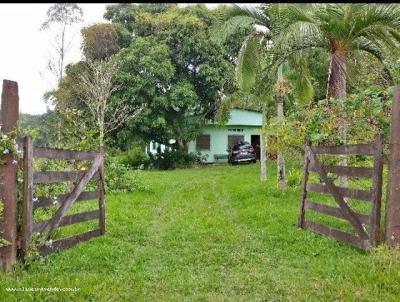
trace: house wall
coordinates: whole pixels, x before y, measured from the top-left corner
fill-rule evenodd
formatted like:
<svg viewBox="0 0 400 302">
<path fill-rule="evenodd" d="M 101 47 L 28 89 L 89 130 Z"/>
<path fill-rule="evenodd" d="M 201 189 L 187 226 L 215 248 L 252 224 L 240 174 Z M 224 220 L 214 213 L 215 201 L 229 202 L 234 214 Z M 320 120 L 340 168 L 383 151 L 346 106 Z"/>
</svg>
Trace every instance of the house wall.
<svg viewBox="0 0 400 302">
<path fill-rule="evenodd" d="M 227 123 L 226 124 L 227 126 L 234 125 L 238 125 L 257 126 L 261 126 L 262 124 L 262 117 L 261 113 L 252 111 L 237 109 L 232 109 L 230 112 L 230 117 Z"/>
<path fill-rule="evenodd" d="M 226 126 L 222 127 L 218 127 L 213 125 L 207 125 L 203 127 L 201 134 L 206 134 L 210 135 L 210 150 L 196 150 L 196 141 L 191 141 L 189 144 L 189 152 L 195 152 L 200 151 L 202 155 L 206 155 L 207 157 L 205 162 L 210 163 L 216 162 L 214 158 L 214 154 L 228 154 L 227 150 L 228 146 L 228 135 L 244 135 L 244 140 L 251 143 L 251 135 L 260 135 L 261 126 L 253 126 L 231 125 Z M 244 131 L 232 131 L 232 129 L 240 129 Z M 228 160 L 218 160 L 218 162 L 225 162 Z"/>
</svg>

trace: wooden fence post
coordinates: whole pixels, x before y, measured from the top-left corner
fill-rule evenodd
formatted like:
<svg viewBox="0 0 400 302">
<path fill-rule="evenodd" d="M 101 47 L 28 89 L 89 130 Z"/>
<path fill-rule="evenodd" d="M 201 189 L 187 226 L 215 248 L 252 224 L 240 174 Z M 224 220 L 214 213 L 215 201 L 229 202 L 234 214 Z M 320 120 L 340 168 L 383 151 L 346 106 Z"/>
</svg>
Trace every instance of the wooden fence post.
<svg viewBox="0 0 400 302">
<path fill-rule="evenodd" d="M 23 167 L 24 171 L 24 182 L 23 205 L 22 209 L 23 213 L 22 232 L 22 236 L 21 247 L 24 257 L 28 250 L 31 241 L 32 229 L 32 202 L 33 180 L 33 148 L 32 141 L 30 137 L 26 136 L 23 141 L 24 151 Z"/>
<path fill-rule="evenodd" d="M 389 147 L 390 151 L 389 158 L 389 166 L 388 197 L 388 201 L 386 207 L 386 226 L 385 224 L 386 242 L 393 247 L 400 245 L 400 85 L 394 88 L 394 95 L 391 112 L 390 137 Z"/>
<path fill-rule="evenodd" d="M 17 192 L 16 181 L 17 165 L 12 163 L 13 158 L 11 154 L 2 155 L 6 159 L 6 164 L 0 166 L 0 199 L 3 203 L 4 208 L 3 213 L 3 218 L 0 225 L 0 236 L 10 243 L 0 249 L 0 259 L 1 269 L 5 271 L 11 271 L 14 265 L 16 258 L 17 236 Z M 17 82 L 7 80 L 3 80 L 3 86 L 1 108 L 1 112 L 2 132 L 6 134 L 14 130 L 17 124 L 19 113 L 19 107 L 18 86 Z"/>
<path fill-rule="evenodd" d="M 99 150 L 102 157 L 102 159 L 101 163 L 99 167 L 99 177 L 100 175 L 98 182 L 99 202 L 99 228 L 102 236 L 105 234 L 105 201 L 104 194 L 105 196 L 104 185 L 105 185 L 104 180 L 105 182 L 104 173 L 104 148 L 102 145 Z"/>
<path fill-rule="evenodd" d="M 305 148 L 304 159 L 303 173 L 302 184 L 302 189 L 300 206 L 300 210 L 298 222 L 298 227 L 300 228 L 304 228 L 305 208 L 305 203 L 307 196 L 307 185 L 309 174 L 309 163 L 310 165 L 309 153 L 310 151 L 308 143 Z"/>
</svg>

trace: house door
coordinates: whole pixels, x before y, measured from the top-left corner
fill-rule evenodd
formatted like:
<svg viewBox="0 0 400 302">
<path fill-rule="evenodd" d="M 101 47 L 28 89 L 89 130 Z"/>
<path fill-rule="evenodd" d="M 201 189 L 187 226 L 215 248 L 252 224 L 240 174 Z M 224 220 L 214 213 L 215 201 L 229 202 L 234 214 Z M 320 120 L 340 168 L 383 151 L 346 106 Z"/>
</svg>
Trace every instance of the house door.
<svg viewBox="0 0 400 302">
<path fill-rule="evenodd" d="M 253 147 L 256 153 L 256 158 L 259 159 L 260 159 L 260 135 L 251 135 L 251 144 Z"/>
</svg>

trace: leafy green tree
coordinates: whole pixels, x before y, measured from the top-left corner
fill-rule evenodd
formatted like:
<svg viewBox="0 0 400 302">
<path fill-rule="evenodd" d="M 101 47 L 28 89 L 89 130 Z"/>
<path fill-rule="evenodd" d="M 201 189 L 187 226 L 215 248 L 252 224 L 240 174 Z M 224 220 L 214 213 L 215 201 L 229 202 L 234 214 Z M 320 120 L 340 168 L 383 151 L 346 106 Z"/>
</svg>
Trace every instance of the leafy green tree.
<svg viewBox="0 0 400 302">
<path fill-rule="evenodd" d="M 170 8 L 176 6 L 176 4 L 156 3 L 147 3 L 145 4 L 122 4 L 110 5 L 106 6 L 106 11 L 104 15 L 104 18 L 111 21 L 115 23 L 121 24 L 127 28 L 130 32 L 134 32 L 134 26 L 136 23 L 136 16 L 141 12 L 147 12 L 151 14 L 158 14 L 166 12 Z"/>
<path fill-rule="evenodd" d="M 187 151 L 188 142 L 195 138 L 206 120 L 213 119 L 221 102 L 224 92 L 232 88 L 233 80 L 233 66 L 224 55 L 224 48 L 210 38 L 209 28 L 212 23 L 213 17 L 209 10 L 199 7 L 181 9 L 176 6 L 172 6 L 162 13 L 152 14 L 146 11 L 138 10 L 131 28 L 135 30 L 135 36 L 129 48 L 122 50 L 118 55 L 120 62 L 120 70 L 117 80 L 125 89 L 119 93 L 127 96 L 134 102 L 147 103 L 146 108 L 136 122 L 128 123 L 128 128 L 121 131 L 141 132 L 142 136 L 168 145 L 171 138 L 176 139 L 175 147 Z"/>
<path fill-rule="evenodd" d="M 126 150 L 133 141 L 148 142 L 153 140 L 187 152 L 188 142 L 195 138 L 206 121 L 214 118 L 225 94 L 234 89 L 234 65 L 231 60 L 234 55 L 235 44 L 234 39 L 242 34 L 242 28 L 238 33 L 234 32 L 222 42 L 214 38 L 215 24 L 219 17 L 219 13 L 208 9 L 203 5 L 180 8 L 176 5 L 151 4 L 135 5 L 118 5 L 107 7 L 106 16 L 114 23 L 106 25 L 101 24 L 87 28 L 83 31 L 84 39 L 83 48 L 87 58 L 101 59 L 116 51 L 115 55 L 118 69 L 113 80 L 113 85 L 118 88 L 110 95 L 110 103 L 115 107 L 124 100 L 129 108 L 133 109 L 145 105 L 141 114 L 111 132 L 112 144 Z M 83 102 L 82 91 L 79 86 L 80 75 L 87 71 L 87 62 L 83 61 L 67 67 L 67 76 L 61 82 L 60 87 L 55 94 L 56 98 L 56 109 L 75 108 L 90 115 L 89 107 Z M 119 49 L 113 26 L 117 28 L 124 27 L 132 39 L 129 45 L 120 44 Z M 225 48 L 231 48 L 232 57 L 228 56 Z M 175 139 L 176 143 L 170 144 L 170 139 Z M 108 39 L 103 39 L 103 35 Z"/>
<path fill-rule="evenodd" d="M 118 146 L 123 149 L 133 140 L 141 137 L 146 141 L 154 140 L 159 142 L 166 143 L 173 135 L 168 130 L 164 113 L 168 102 L 167 96 L 164 92 L 172 79 L 174 74 L 174 67 L 171 61 L 169 48 L 164 44 L 151 37 L 140 37 L 134 39 L 129 47 L 121 50 L 116 57 L 119 67 L 115 77 L 115 82 L 125 89 L 116 91 L 113 102 L 117 102 L 122 98 L 127 98 L 132 106 L 136 106 L 139 104 L 146 104 L 146 106 L 140 115 L 134 120 L 128 121 L 127 125 L 118 131 L 113 131 L 114 141 L 119 142 Z"/>
</svg>

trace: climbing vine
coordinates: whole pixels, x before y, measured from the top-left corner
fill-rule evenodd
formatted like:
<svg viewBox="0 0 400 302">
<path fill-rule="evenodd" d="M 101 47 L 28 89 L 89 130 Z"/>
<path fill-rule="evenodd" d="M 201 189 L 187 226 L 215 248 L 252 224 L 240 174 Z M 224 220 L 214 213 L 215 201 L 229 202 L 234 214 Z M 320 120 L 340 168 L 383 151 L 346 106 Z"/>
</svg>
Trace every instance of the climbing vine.
<svg viewBox="0 0 400 302">
<path fill-rule="evenodd" d="M 17 131 L 16 129 L 5 135 L 0 129 L 0 165 L 2 165 L 6 163 L 5 155 L 10 154 L 12 157 L 12 163 L 17 165 L 18 161 L 18 157 L 20 153 L 19 149 L 18 151 L 18 146 L 16 142 Z"/>
</svg>

